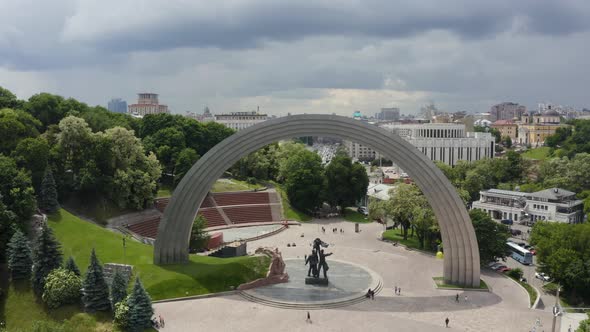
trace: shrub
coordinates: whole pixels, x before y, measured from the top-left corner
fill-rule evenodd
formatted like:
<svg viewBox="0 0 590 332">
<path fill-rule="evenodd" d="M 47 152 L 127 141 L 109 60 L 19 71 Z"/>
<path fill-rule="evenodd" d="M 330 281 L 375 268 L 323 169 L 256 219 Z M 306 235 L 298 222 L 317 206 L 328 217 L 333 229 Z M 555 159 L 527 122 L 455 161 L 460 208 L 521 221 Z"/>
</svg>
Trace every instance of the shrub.
<svg viewBox="0 0 590 332">
<path fill-rule="evenodd" d="M 129 296 L 114 305 L 114 324 L 122 330 L 129 330 L 129 306 L 128 302 Z"/>
<path fill-rule="evenodd" d="M 521 277 L 522 279 L 523 273 L 522 269 L 518 268 L 516 268 L 511 270 L 507 273 L 509 277 L 514 278 L 512 279 L 520 280 Z"/>
<path fill-rule="evenodd" d="M 68 304 L 75 303 L 80 300 L 82 283 L 80 277 L 76 276 L 73 272 L 60 268 L 54 270 L 47 276 L 43 293 L 42 298 L 49 308 L 57 308 L 63 305 Z"/>
</svg>

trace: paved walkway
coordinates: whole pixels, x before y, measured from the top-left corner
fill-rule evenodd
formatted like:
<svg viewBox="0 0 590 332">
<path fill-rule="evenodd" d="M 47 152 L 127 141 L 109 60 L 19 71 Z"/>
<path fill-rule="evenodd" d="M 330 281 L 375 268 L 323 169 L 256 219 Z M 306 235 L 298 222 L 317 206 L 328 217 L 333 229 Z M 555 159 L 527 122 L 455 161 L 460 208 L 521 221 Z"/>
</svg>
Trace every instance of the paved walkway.
<svg viewBox="0 0 590 332">
<path fill-rule="evenodd" d="M 375 300 L 337 309 L 311 311 L 313 324 L 305 323 L 305 311 L 289 310 L 269 307 L 247 301 L 238 296 L 221 297 L 159 304 L 155 305 L 156 312 L 166 317 L 167 325 L 164 331 L 204 330 L 209 331 L 410 331 L 530 331 L 538 317 L 544 326 L 538 331 L 551 329 L 551 313 L 528 309 L 528 293 L 511 280 L 493 272 L 484 271 L 482 277 L 493 292 L 460 291 L 460 302 L 455 301 L 456 291 L 435 289 L 432 277 L 442 276 L 443 263 L 432 256 L 394 246 L 377 240 L 383 228 L 378 224 L 361 224 L 361 233 L 354 233 L 354 223 L 332 220 L 320 220 L 313 223 L 294 226 L 274 236 L 248 243 L 248 251 L 253 252 L 258 246 L 276 246 L 282 251 L 284 258 L 302 258 L 311 251 L 311 241 L 318 237 L 330 244 L 327 252 L 334 252 L 332 258 L 366 266 L 381 275 L 385 287 Z M 401 287 L 401 295 L 394 295 L 393 286 Z M 444 328 L 444 319 L 450 318 L 450 329 Z M 332 228 L 344 229 L 344 234 L 331 232 Z M 286 247 L 287 243 L 296 243 L 297 247 Z M 320 231 L 321 225 L 327 229 L 325 234 Z"/>
</svg>

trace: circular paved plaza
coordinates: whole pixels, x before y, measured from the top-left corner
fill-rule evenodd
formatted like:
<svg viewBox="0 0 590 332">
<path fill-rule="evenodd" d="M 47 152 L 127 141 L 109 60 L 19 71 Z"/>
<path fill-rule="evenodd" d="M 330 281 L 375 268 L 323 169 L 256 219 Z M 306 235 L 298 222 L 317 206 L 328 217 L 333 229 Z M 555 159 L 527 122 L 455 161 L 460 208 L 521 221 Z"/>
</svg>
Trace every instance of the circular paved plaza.
<svg viewBox="0 0 590 332">
<path fill-rule="evenodd" d="M 529 302 L 527 292 L 512 281 L 494 272 L 482 270 L 482 277 L 492 292 L 442 290 L 436 289 L 432 278 L 442 276 L 443 262 L 431 256 L 380 241 L 378 238 L 383 229 L 381 224 L 360 224 L 361 233 L 354 233 L 354 223 L 331 219 L 294 226 L 276 235 L 248 243 L 248 251 L 252 252 L 259 246 L 278 247 L 286 261 L 293 259 L 301 260 L 311 251 L 310 243 L 317 237 L 330 244 L 329 251 L 335 253 L 327 260 L 347 262 L 364 267 L 378 275 L 383 283 L 383 288 L 373 300 L 333 309 L 310 310 L 312 324 L 305 322 L 307 311 L 279 308 L 248 301 L 240 295 L 236 295 L 154 304 L 155 311 L 166 318 L 166 328 L 162 331 L 186 331 L 193 330 L 216 331 L 441 331 L 530 331 L 538 317 L 543 325 L 537 331 L 550 330 L 552 316 L 547 312 L 529 309 Z M 332 228 L 344 229 L 344 233 L 331 233 Z M 395 286 L 401 287 L 401 295 L 394 295 Z M 331 265 L 329 276 L 336 272 L 336 265 Z M 450 328 L 444 328 L 444 321 L 448 316 Z M 455 301 L 456 293 L 460 293 L 460 302 Z M 287 247 L 288 243 L 296 243 L 296 247 Z M 320 231 L 322 226 L 327 229 L 325 234 Z M 291 275 L 291 279 L 299 276 Z"/>
</svg>

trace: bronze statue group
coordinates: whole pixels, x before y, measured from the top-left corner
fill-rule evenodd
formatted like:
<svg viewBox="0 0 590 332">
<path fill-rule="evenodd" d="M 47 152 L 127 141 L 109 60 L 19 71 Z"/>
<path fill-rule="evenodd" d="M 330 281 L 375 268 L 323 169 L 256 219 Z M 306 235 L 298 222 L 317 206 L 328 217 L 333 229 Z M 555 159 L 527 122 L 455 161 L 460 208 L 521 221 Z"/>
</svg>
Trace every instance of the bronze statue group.
<svg viewBox="0 0 590 332">
<path fill-rule="evenodd" d="M 325 253 L 322 247 L 325 248 L 329 245 L 317 238 L 313 241 L 313 249 L 311 255 L 305 258 L 305 262 L 306 266 L 309 262 L 308 277 L 319 278 L 321 270 L 323 269 L 323 277 L 327 280 L 327 271 L 330 269 L 326 261 L 326 257 L 332 255 L 332 253 Z"/>
</svg>

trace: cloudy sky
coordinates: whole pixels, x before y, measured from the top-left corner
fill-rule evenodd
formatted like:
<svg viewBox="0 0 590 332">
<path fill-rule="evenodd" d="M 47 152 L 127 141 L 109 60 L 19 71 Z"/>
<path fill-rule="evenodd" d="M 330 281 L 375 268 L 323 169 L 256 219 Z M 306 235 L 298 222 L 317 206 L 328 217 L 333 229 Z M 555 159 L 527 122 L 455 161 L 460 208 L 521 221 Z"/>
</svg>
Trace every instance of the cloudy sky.
<svg viewBox="0 0 590 332">
<path fill-rule="evenodd" d="M 25 98 L 42 91 L 73 97 L 91 104 L 106 104 L 111 97 L 121 97 L 131 103 L 136 100 L 136 92 L 155 92 L 176 113 L 201 110 L 207 104 L 214 113 L 253 110 L 258 106 L 269 114 L 304 113 L 336 113 L 349 116 L 355 109 L 371 115 L 383 107 L 400 107 L 403 113 L 416 113 L 422 105 L 433 101 L 440 109 L 484 112 L 495 102 L 514 101 L 532 107 L 544 101 L 577 107 L 590 107 L 590 1 L 586 0 L 446 0 L 340 0 L 51 0 L 0 0 L 0 85 Z"/>
</svg>

